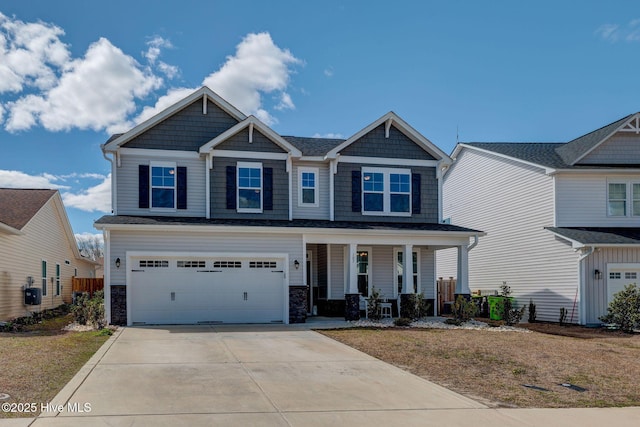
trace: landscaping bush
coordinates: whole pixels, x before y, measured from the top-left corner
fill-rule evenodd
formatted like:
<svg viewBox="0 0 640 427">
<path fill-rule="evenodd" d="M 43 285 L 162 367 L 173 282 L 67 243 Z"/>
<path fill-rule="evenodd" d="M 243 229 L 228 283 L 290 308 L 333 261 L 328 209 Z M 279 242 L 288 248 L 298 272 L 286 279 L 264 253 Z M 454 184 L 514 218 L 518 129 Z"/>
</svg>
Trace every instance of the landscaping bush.
<svg viewBox="0 0 640 427">
<path fill-rule="evenodd" d="M 476 304 L 459 294 L 452 307 L 452 313 L 454 317 L 453 319 L 448 319 L 447 323 L 459 325 L 463 323 L 467 322 L 473 318 L 477 313 L 478 309 Z"/>
<path fill-rule="evenodd" d="M 559 323 L 560 325 L 564 325 L 566 323 L 566 319 L 568 314 L 568 310 L 567 310 L 563 307 L 561 307 L 560 310 Z"/>
<path fill-rule="evenodd" d="M 400 316 L 415 320 L 422 318 L 427 316 L 430 311 L 431 304 L 424 299 L 423 292 L 418 294 L 411 294 L 406 297 L 404 306 L 401 303 L 401 311 Z"/>
<path fill-rule="evenodd" d="M 502 318 L 508 326 L 512 326 L 518 324 L 524 315 L 525 307 L 518 309 L 513 305 L 512 298 L 510 297 L 511 293 L 510 285 L 509 287 L 505 282 L 500 286 L 501 290 L 500 293 L 503 298 L 502 305 Z"/>
<path fill-rule="evenodd" d="M 77 297 L 75 305 L 72 308 L 74 319 L 78 324 L 85 325 L 89 324 L 97 329 L 102 329 L 106 324 L 104 304 L 104 291 L 95 291 L 93 298 L 89 298 L 89 294 L 82 294 Z"/>
<path fill-rule="evenodd" d="M 614 294 L 614 298 L 609 305 L 607 315 L 600 317 L 600 320 L 606 323 L 614 324 L 623 331 L 630 333 L 635 329 L 640 328 L 640 289 L 634 284 L 626 285 L 624 290 Z"/>
<path fill-rule="evenodd" d="M 537 314 L 536 311 L 536 305 L 532 302 L 534 301 L 530 300 L 528 314 L 528 322 L 531 323 L 535 323 Z"/>
<path fill-rule="evenodd" d="M 368 318 L 372 320 L 381 320 L 381 309 L 380 311 L 381 298 L 382 296 L 379 290 L 374 286 L 369 297 L 367 301 L 367 310 Z"/>
</svg>

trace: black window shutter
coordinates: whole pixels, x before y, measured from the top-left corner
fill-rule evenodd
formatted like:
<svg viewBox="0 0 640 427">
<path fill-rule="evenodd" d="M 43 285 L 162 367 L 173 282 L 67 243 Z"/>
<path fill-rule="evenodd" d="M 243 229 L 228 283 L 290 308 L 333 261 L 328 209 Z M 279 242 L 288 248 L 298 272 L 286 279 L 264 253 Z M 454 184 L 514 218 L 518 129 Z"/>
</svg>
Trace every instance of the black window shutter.
<svg viewBox="0 0 640 427">
<path fill-rule="evenodd" d="M 352 212 L 362 212 L 361 194 L 362 190 L 361 189 L 362 184 L 361 179 L 361 170 L 353 170 L 352 173 Z"/>
<path fill-rule="evenodd" d="M 149 209 L 149 182 L 150 178 L 149 171 L 149 165 L 139 165 L 139 209 Z"/>
<path fill-rule="evenodd" d="M 177 167 L 177 209 L 187 209 L 187 167 Z"/>
<path fill-rule="evenodd" d="M 236 209 L 236 166 L 226 166 L 226 209 Z"/>
<path fill-rule="evenodd" d="M 412 214 L 421 214 L 421 174 L 417 173 L 412 173 L 412 189 L 411 187 L 412 195 Z"/>
<path fill-rule="evenodd" d="M 263 210 L 273 210 L 273 169 L 269 167 L 265 167 L 263 170 L 263 190 L 264 192 L 263 197 Z"/>
</svg>

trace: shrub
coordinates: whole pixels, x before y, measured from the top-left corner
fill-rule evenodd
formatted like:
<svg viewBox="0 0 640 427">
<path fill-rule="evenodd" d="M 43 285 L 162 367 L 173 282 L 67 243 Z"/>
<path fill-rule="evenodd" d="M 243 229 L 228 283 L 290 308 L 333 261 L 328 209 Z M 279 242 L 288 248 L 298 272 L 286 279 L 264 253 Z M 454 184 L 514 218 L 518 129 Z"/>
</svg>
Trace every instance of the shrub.
<svg viewBox="0 0 640 427">
<path fill-rule="evenodd" d="M 373 286 L 371 293 L 367 302 L 367 310 L 368 318 L 374 320 L 381 320 L 381 314 L 380 305 L 382 296 L 379 290 L 374 287 Z"/>
<path fill-rule="evenodd" d="M 507 325 L 512 326 L 520 322 L 524 314 L 525 308 L 517 309 L 513 304 L 511 297 L 511 290 L 509 286 L 504 281 L 502 286 L 500 286 L 501 290 L 501 296 L 503 297 L 502 306 L 501 305 L 502 311 L 501 316 Z"/>
<path fill-rule="evenodd" d="M 623 291 L 614 294 L 614 298 L 609 305 L 607 315 L 600 317 L 600 320 L 606 323 L 612 323 L 625 332 L 633 332 L 634 329 L 640 327 L 640 289 L 634 284 L 626 285 Z"/>
<path fill-rule="evenodd" d="M 531 299 L 528 308 L 529 308 L 528 313 L 528 322 L 530 323 L 534 323 L 536 320 L 537 313 L 536 312 L 536 306 Z"/>
<path fill-rule="evenodd" d="M 413 320 L 405 317 L 400 317 L 394 320 L 394 325 L 398 327 L 407 327 L 411 325 L 412 321 Z"/>
<path fill-rule="evenodd" d="M 78 323 L 84 325 L 89 324 L 97 329 L 101 329 L 106 325 L 104 303 L 104 291 L 95 291 L 93 298 L 89 298 L 89 294 L 82 294 L 77 297 L 76 303 L 71 309 L 74 316 L 74 320 Z"/>
<path fill-rule="evenodd" d="M 473 318 L 477 313 L 477 307 L 475 303 L 467 299 L 459 294 L 452 307 L 452 313 L 454 317 L 455 324 L 459 325 L 463 323 L 467 322 Z"/>
<path fill-rule="evenodd" d="M 566 323 L 566 319 L 568 314 L 568 310 L 563 307 L 561 307 L 560 310 L 559 323 L 560 325 L 564 325 Z"/>
<path fill-rule="evenodd" d="M 411 294 L 406 296 L 404 300 L 405 304 L 401 304 L 401 311 L 400 316 L 408 318 L 414 320 L 427 316 L 431 308 L 431 304 L 426 301 L 422 292 L 418 294 Z"/>
</svg>

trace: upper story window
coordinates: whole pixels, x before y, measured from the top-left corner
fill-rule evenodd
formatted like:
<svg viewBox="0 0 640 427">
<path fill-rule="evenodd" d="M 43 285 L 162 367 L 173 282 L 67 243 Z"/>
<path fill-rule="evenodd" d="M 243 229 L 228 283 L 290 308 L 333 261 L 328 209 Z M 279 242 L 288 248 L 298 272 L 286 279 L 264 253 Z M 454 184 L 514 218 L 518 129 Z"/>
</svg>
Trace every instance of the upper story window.
<svg viewBox="0 0 640 427">
<path fill-rule="evenodd" d="M 176 165 L 171 163 L 151 163 L 151 208 L 174 209 L 176 205 Z"/>
<path fill-rule="evenodd" d="M 640 216 L 640 183 L 624 182 L 608 182 L 608 198 L 607 215 L 612 217 L 629 216 Z"/>
<path fill-rule="evenodd" d="M 262 163 L 244 162 L 237 162 L 237 208 L 238 212 L 253 212 L 262 213 L 263 194 L 262 167 Z"/>
<path fill-rule="evenodd" d="M 298 169 L 299 183 L 299 196 L 298 202 L 299 206 L 311 206 L 318 207 L 318 168 L 301 168 Z"/>
<path fill-rule="evenodd" d="M 411 215 L 411 171 L 407 169 L 371 168 L 363 168 L 362 173 L 362 210 L 363 214 L 376 215 L 407 216 Z"/>
</svg>

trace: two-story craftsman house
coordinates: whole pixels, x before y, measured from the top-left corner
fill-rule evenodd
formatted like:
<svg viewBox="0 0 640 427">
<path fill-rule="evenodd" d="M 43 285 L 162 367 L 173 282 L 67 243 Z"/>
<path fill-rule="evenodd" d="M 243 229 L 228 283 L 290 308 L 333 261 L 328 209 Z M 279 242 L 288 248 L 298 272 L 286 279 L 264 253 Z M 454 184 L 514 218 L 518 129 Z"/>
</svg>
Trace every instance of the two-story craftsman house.
<svg viewBox="0 0 640 427">
<path fill-rule="evenodd" d="M 598 325 L 614 294 L 629 284 L 638 283 L 640 269 L 640 113 L 635 113 L 566 143 L 459 143 L 452 155 L 455 161 L 444 177 L 444 215 L 456 223 L 469 227 L 480 228 L 487 233 L 479 247 L 469 255 L 469 277 L 475 289 L 496 289 L 505 280 L 521 306 L 533 301 L 537 305 L 538 319 L 558 322 L 561 308 L 567 311 L 567 322 Z M 438 271 L 441 276 L 456 276 L 455 254 L 446 249 L 438 254 Z"/>
<path fill-rule="evenodd" d="M 465 278 L 467 251 L 477 243 L 478 231 L 441 223 L 441 172 L 451 161 L 449 157 L 395 114 L 388 113 L 346 140 L 281 136 L 253 116 L 246 116 L 205 86 L 159 114 L 123 134 L 114 136 L 101 147 L 112 164 L 112 215 L 102 217 L 95 224 L 105 237 L 105 302 L 109 322 L 116 324 L 244 323 L 303 322 L 310 313 L 345 315 L 347 319 L 359 318 L 359 295 L 368 296 L 375 285 L 387 299 L 398 300 L 403 295 L 423 293 L 425 300 L 436 298 L 435 249 L 456 247 L 460 255 L 459 293 L 470 293 Z"/>
</svg>

